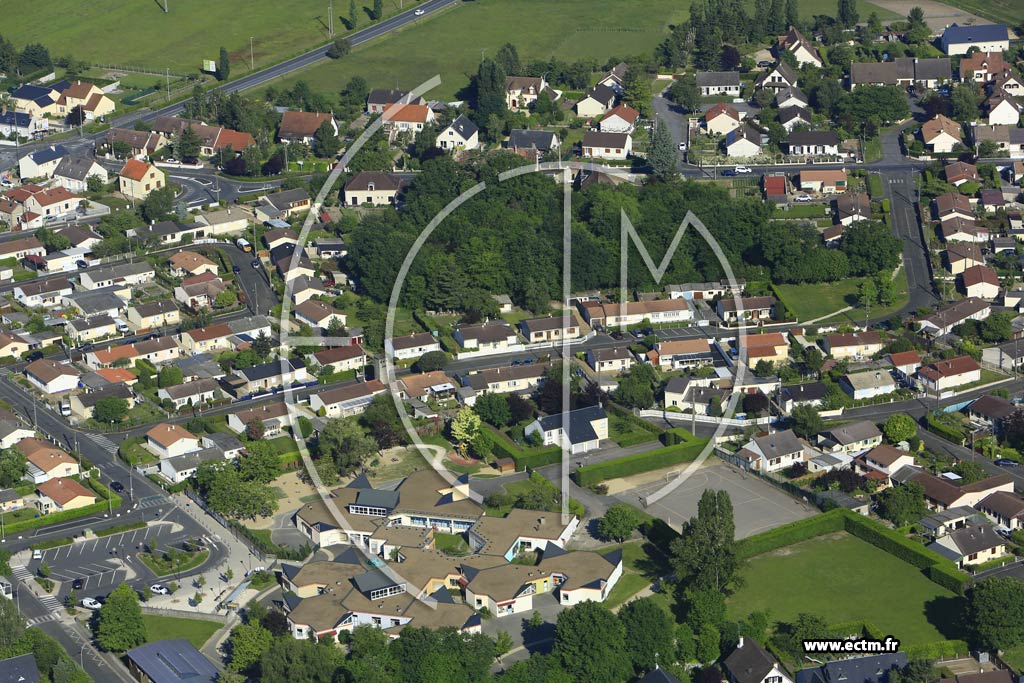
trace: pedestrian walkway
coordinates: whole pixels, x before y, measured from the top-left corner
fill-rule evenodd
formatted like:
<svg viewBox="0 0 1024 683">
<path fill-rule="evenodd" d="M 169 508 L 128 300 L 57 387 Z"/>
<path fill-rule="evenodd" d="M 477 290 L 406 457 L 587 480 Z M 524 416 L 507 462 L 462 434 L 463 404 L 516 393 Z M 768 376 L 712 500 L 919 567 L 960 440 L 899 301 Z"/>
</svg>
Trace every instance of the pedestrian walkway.
<svg viewBox="0 0 1024 683">
<path fill-rule="evenodd" d="M 60 617 L 59 613 L 52 611 L 47 614 L 42 616 L 29 619 L 26 620 L 26 626 L 31 627 L 39 625 L 39 624 L 54 621 L 58 621 Z"/>
<path fill-rule="evenodd" d="M 34 575 L 23 565 L 11 565 L 12 577 L 17 581 L 24 584 L 33 595 L 50 613 L 44 617 L 38 617 L 42 621 L 52 620 L 48 617 L 58 618 L 57 612 L 62 609 L 62 604 L 52 595 L 34 590 L 31 585 L 34 580 Z"/>
<path fill-rule="evenodd" d="M 140 509 L 162 506 L 166 506 L 171 505 L 171 501 L 165 496 L 160 494 L 156 494 L 139 499 L 137 506 Z"/>
<path fill-rule="evenodd" d="M 107 437 L 101 434 L 90 434 L 88 438 L 89 438 L 100 447 L 111 453 L 116 453 L 118 449 L 118 445 Z"/>
</svg>

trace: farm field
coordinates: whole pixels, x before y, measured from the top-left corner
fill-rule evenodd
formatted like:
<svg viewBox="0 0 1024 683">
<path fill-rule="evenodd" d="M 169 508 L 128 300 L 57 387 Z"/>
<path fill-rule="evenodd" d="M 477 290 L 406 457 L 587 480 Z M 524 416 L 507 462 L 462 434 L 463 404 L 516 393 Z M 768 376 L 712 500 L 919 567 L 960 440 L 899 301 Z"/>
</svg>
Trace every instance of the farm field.
<svg viewBox="0 0 1024 683">
<path fill-rule="evenodd" d="M 856 537 L 841 533 L 806 541 L 752 558 L 743 574 L 746 584 L 729 598 L 728 611 L 730 619 L 741 619 L 755 611 L 770 610 L 772 621 L 787 621 L 804 612 L 819 615 L 829 624 L 860 620 L 867 621 L 906 644 L 928 643 L 960 637 L 948 631 L 957 621 L 960 598 L 932 582 L 912 566 Z"/>
</svg>

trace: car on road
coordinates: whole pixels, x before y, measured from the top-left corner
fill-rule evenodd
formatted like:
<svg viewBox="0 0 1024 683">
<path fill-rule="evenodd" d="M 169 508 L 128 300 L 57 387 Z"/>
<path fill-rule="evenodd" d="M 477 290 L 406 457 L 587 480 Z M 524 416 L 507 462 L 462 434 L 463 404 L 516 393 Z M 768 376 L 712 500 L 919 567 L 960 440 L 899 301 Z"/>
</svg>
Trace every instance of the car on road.
<svg viewBox="0 0 1024 683">
<path fill-rule="evenodd" d="M 417 9 L 414 11 L 414 15 L 416 16 L 420 16 L 424 15 L 425 11 L 421 9 Z"/>
<path fill-rule="evenodd" d="M 623 334 L 618 331 L 610 333 L 610 337 L 615 340 L 621 340 L 625 338 Z"/>
<path fill-rule="evenodd" d="M 245 573 L 245 577 L 247 578 L 261 572 L 265 572 L 266 568 L 263 566 L 258 566 L 249 570 Z"/>
<path fill-rule="evenodd" d="M 758 68 L 767 68 L 771 66 L 772 64 L 773 63 L 767 60 L 762 60 L 757 63 Z"/>
<path fill-rule="evenodd" d="M 736 166 L 735 169 L 736 173 L 743 174 L 748 174 L 752 173 L 752 169 L 748 167 L 740 165 L 742 166 Z"/>
<path fill-rule="evenodd" d="M 811 202 L 813 198 L 809 195 L 805 194 L 799 194 L 794 199 L 795 202 L 804 203 Z"/>
<path fill-rule="evenodd" d="M 256 259 L 251 262 L 252 269 L 258 269 L 261 267 L 261 263 L 259 259 Z"/>
<path fill-rule="evenodd" d="M 29 362 L 33 362 L 40 359 L 44 357 L 44 353 L 40 349 L 29 354 L 25 359 Z"/>
<path fill-rule="evenodd" d="M 34 560 L 42 560 L 42 551 L 38 549 L 34 550 L 33 549 L 32 558 Z"/>
<path fill-rule="evenodd" d="M 72 583 L 73 590 L 81 590 L 84 586 L 84 582 L 82 578 L 75 578 Z"/>
<path fill-rule="evenodd" d="M 80 603 L 82 607 L 92 610 L 97 610 L 101 608 L 101 604 L 97 599 L 87 597 L 82 599 Z"/>
<path fill-rule="evenodd" d="M 238 265 L 232 267 L 232 269 L 233 273 L 236 274 L 240 273 L 240 269 Z"/>
<path fill-rule="evenodd" d="M 733 177 L 738 175 L 737 171 L 733 169 L 725 169 L 721 171 L 721 176 L 726 177 Z"/>
<path fill-rule="evenodd" d="M 175 158 L 171 157 L 171 158 L 164 159 L 165 163 L 176 164 L 174 163 L 179 163 Z"/>
<path fill-rule="evenodd" d="M 110 488 L 117 493 L 122 493 L 125 489 L 124 485 L 117 481 L 113 481 L 115 482 L 111 482 Z"/>
<path fill-rule="evenodd" d="M 645 336 L 644 335 L 641 330 L 633 330 L 629 333 L 636 339 L 641 339 Z"/>
<path fill-rule="evenodd" d="M 995 459 L 994 464 L 1001 467 L 1018 467 L 1019 463 L 1014 460 L 1006 458 Z"/>
<path fill-rule="evenodd" d="M 84 269 L 89 267 L 87 262 L 83 260 L 80 260 L 76 261 L 76 267 L 80 269 Z"/>
<path fill-rule="evenodd" d="M 167 587 L 159 583 L 157 583 L 150 586 L 151 592 L 158 595 L 169 595 L 170 591 Z"/>
<path fill-rule="evenodd" d="M 685 151 L 688 145 L 684 142 L 679 142 L 678 145 L 678 150 L 681 151 Z"/>
</svg>

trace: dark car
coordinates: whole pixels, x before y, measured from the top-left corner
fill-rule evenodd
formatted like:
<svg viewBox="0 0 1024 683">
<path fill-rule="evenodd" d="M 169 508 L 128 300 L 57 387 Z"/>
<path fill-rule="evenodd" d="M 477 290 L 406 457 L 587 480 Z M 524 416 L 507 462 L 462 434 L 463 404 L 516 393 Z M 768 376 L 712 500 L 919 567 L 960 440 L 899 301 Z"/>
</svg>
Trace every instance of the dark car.
<svg viewBox="0 0 1024 683">
<path fill-rule="evenodd" d="M 114 492 L 118 493 L 122 493 L 126 488 L 119 482 L 115 481 L 111 483 L 110 487 Z"/>
<path fill-rule="evenodd" d="M 44 357 L 44 353 L 40 349 L 29 354 L 26 358 L 27 361 L 32 362 L 40 359 Z"/>
<path fill-rule="evenodd" d="M 621 340 L 625 338 L 623 334 L 621 332 L 617 331 L 610 334 L 611 338 L 617 340 Z"/>
<path fill-rule="evenodd" d="M 236 274 L 240 273 L 240 268 L 237 266 L 233 266 L 232 271 Z"/>
<path fill-rule="evenodd" d="M 762 60 L 757 63 L 758 68 L 766 68 L 771 66 L 772 62 L 766 60 Z"/>
<path fill-rule="evenodd" d="M 81 590 L 84 586 L 84 581 L 80 578 L 75 578 L 72 584 L 72 588 L 75 590 Z"/>
<path fill-rule="evenodd" d="M 636 339 L 641 339 L 644 337 L 644 333 L 642 331 L 638 330 L 634 330 L 629 333 Z"/>
<path fill-rule="evenodd" d="M 721 171 L 721 175 L 724 177 L 733 177 L 738 175 L 737 171 L 733 169 L 726 169 Z"/>
<path fill-rule="evenodd" d="M 257 269 L 261 267 L 261 263 L 259 259 L 254 259 L 251 263 L 252 268 Z"/>
<path fill-rule="evenodd" d="M 1018 467 L 1019 463 L 1014 460 L 1006 458 L 995 459 L 994 464 L 1001 467 Z"/>
</svg>

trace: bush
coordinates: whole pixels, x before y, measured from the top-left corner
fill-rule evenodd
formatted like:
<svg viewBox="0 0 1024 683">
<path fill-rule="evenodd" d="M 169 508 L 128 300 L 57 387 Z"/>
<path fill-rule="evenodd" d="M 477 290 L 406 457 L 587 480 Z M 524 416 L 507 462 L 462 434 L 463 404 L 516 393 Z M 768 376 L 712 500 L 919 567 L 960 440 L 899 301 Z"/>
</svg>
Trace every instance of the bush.
<svg viewBox="0 0 1024 683">
<path fill-rule="evenodd" d="M 692 461 L 698 456 L 707 443 L 707 439 L 696 439 L 687 443 L 664 447 L 650 451 L 582 467 L 575 471 L 574 476 L 578 485 L 586 487 L 608 479 L 627 476 Z"/>
<path fill-rule="evenodd" d="M 948 659 L 965 655 L 969 650 L 967 643 L 961 640 L 948 640 L 929 643 L 920 643 L 908 646 L 902 648 L 909 660 L 931 660 Z"/>
<path fill-rule="evenodd" d="M 660 437 L 662 442 L 665 446 L 671 446 L 683 443 L 687 443 L 695 438 L 689 431 L 683 428 L 676 427 L 663 432 Z"/>
</svg>

